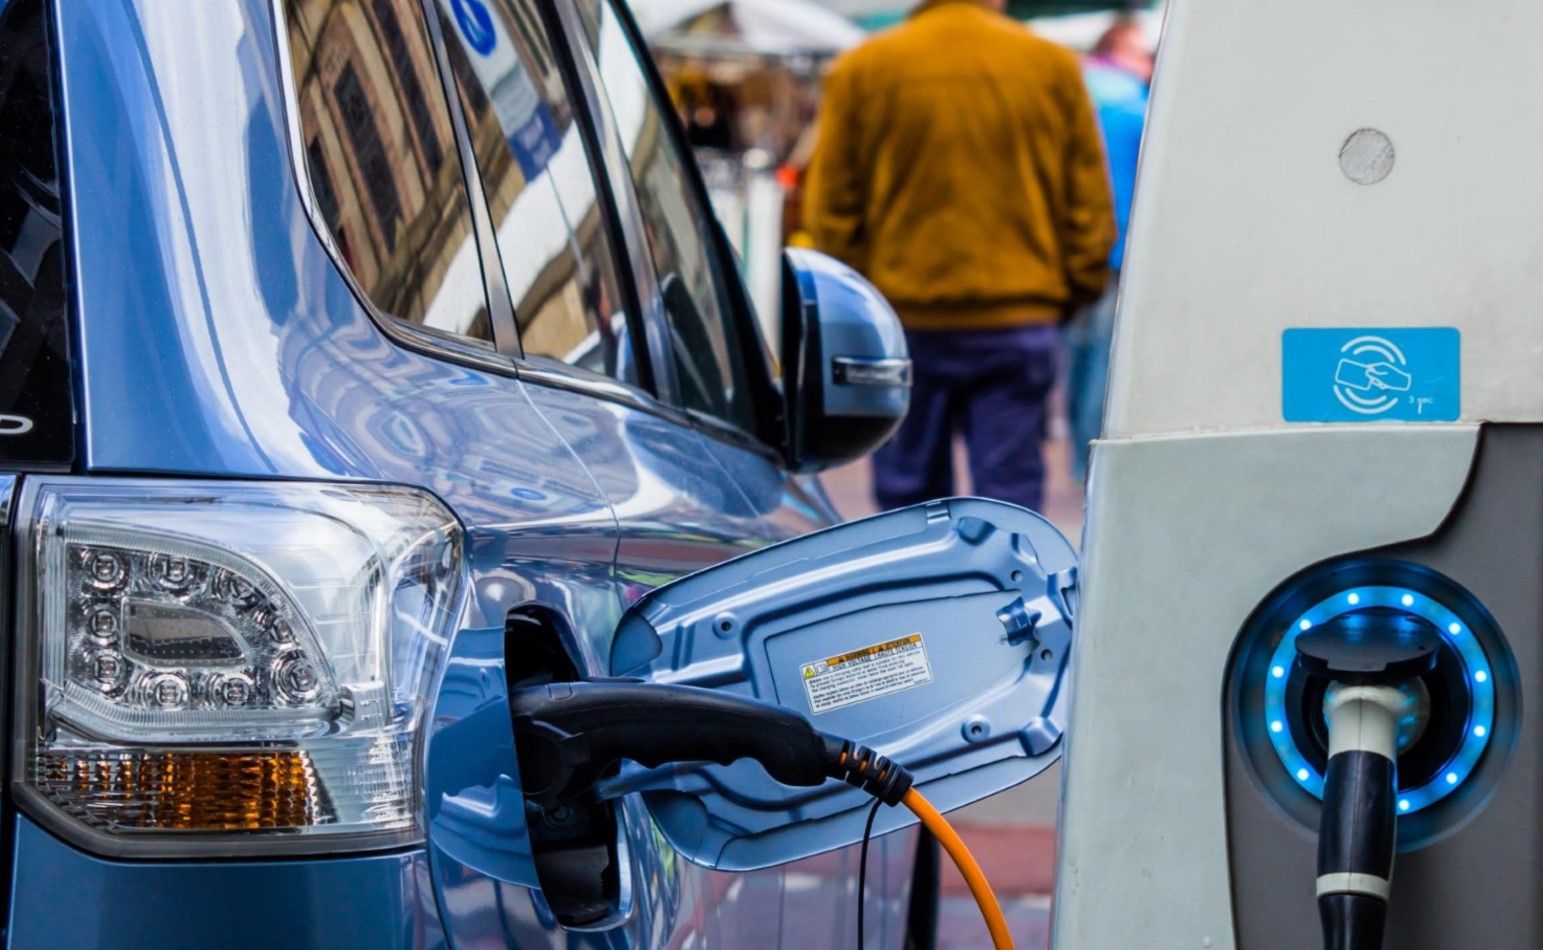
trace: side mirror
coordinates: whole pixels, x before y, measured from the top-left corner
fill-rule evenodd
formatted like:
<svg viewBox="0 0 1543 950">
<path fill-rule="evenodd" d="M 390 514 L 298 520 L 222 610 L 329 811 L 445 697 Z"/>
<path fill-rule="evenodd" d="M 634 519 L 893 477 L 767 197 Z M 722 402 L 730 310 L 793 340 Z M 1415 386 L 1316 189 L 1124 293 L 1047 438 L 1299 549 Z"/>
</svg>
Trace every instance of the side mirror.
<svg viewBox="0 0 1543 950">
<path fill-rule="evenodd" d="M 909 408 L 912 366 L 899 318 L 880 293 L 854 270 L 827 256 L 808 250 L 788 249 L 783 258 L 782 370 L 788 427 L 787 450 L 789 466 L 800 472 L 812 473 L 857 460 L 885 443 L 899 426 Z"/>
</svg>

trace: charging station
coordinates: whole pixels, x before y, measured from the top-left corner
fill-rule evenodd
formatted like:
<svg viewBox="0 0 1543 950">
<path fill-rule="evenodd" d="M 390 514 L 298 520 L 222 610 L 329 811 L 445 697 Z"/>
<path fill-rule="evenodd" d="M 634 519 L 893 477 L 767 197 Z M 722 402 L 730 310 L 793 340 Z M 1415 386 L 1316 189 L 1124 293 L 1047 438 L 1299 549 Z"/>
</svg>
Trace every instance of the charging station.
<svg viewBox="0 0 1543 950">
<path fill-rule="evenodd" d="M 1532 210 L 1543 205 L 1543 178 L 1535 170 L 1543 117 L 1516 100 L 1538 81 L 1528 39 L 1543 34 L 1543 6 L 1523 0 L 1441 2 L 1173 0 L 1160 56 L 1116 337 L 1106 438 L 1095 447 L 1074 662 L 1054 928 L 1055 945 L 1074 949 L 1222 948 L 1543 946 L 1538 701 L 1543 669 L 1543 324 L 1543 233 Z"/>
</svg>

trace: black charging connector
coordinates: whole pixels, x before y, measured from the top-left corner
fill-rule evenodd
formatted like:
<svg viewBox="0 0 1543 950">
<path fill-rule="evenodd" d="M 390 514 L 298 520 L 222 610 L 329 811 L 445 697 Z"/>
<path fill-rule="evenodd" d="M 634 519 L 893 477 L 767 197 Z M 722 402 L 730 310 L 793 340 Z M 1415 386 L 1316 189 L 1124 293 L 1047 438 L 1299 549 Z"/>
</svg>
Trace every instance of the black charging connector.
<svg viewBox="0 0 1543 950">
<path fill-rule="evenodd" d="M 1397 840 L 1398 722 L 1410 713 L 1408 696 L 1399 688 L 1435 670 L 1443 636 L 1428 620 L 1392 608 L 1372 608 L 1343 615 L 1297 638 L 1298 664 L 1310 676 L 1333 683 L 1326 702 L 1330 737 L 1320 828 L 1317 891 L 1326 950 L 1376 950 L 1383 946 Z"/>
<path fill-rule="evenodd" d="M 528 800 L 548 810 L 583 797 L 625 760 L 651 768 L 680 763 L 707 762 L 726 765 L 748 758 L 759 763 L 774 780 L 794 787 L 815 787 L 832 778 L 845 781 L 891 806 L 898 805 L 915 780 L 908 771 L 860 744 L 820 733 L 805 717 L 789 709 L 748 698 L 700 688 L 627 682 L 549 684 L 515 691 L 511 698 L 521 779 Z"/>
<path fill-rule="evenodd" d="M 843 780 L 889 806 L 905 804 L 920 819 L 954 859 L 979 904 L 997 950 L 1012 950 L 1012 938 L 1000 904 L 964 843 L 939 812 L 913 786 L 914 778 L 908 770 L 856 743 L 819 732 L 807 719 L 792 710 L 746 697 L 698 688 L 615 681 L 553 684 L 514 690 L 511 699 L 517 750 L 526 800 L 532 808 L 549 811 L 586 797 L 625 760 L 649 767 L 704 762 L 728 765 L 747 758 L 759 762 L 774 780 L 796 787 L 815 787 L 830 779 Z M 865 901 L 859 900 L 859 934 Z M 863 844 L 872 830 L 871 814 Z"/>
</svg>

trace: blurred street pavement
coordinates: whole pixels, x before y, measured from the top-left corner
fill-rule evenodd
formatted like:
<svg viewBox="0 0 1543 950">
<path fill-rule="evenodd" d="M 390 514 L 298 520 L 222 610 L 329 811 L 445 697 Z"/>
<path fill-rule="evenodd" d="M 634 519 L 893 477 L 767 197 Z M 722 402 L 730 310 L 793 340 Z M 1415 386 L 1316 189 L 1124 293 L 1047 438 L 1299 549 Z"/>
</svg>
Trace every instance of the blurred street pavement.
<svg viewBox="0 0 1543 950">
<path fill-rule="evenodd" d="M 1050 895 L 1053 887 L 1055 835 L 1061 773 L 1058 766 L 1026 784 L 950 815 L 999 894 L 1020 950 L 1043 950 L 1048 947 Z M 942 906 L 938 950 L 988 950 L 991 941 L 963 881 L 945 857 Z M 1083 511 L 1082 490 L 1069 475 L 1069 444 L 1058 438 L 1045 446 L 1049 474 L 1045 515 L 1076 545 L 1080 546 Z M 840 512 L 850 520 L 875 513 L 868 462 L 864 461 L 826 474 L 825 487 Z M 968 478 L 956 485 L 956 494 L 968 495 Z M 956 471 L 964 470 L 962 453 L 956 453 Z"/>
<path fill-rule="evenodd" d="M 976 905 L 970 897 L 945 897 L 940 910 L 939 930 L 936 950 L 990 950 L 991 944 Z M 1048 896 L 1010 897 L 1003 895 L 1001 900 L 1018 950 L 1048 950 L 1050 904 Z"/>
</svg>

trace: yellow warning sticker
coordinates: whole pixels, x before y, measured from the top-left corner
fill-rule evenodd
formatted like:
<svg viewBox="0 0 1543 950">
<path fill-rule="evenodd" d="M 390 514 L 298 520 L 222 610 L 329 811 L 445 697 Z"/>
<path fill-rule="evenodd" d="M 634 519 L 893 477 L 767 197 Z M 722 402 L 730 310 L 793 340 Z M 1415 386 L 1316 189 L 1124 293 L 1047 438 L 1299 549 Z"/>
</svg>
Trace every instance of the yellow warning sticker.
<svg viewBox="0 0 1543 950">
<path fill-rule="evenodd" d="M 802 677 L 812 711 L 816 715 L 928 684 L 933 678 L 922 635 L 917 634 L 806 664 L 802 668 Z"/>
</svg>

